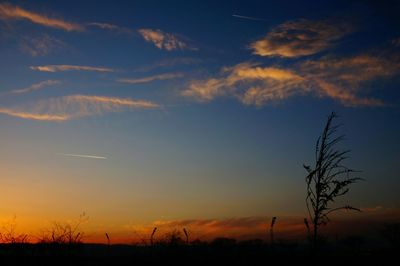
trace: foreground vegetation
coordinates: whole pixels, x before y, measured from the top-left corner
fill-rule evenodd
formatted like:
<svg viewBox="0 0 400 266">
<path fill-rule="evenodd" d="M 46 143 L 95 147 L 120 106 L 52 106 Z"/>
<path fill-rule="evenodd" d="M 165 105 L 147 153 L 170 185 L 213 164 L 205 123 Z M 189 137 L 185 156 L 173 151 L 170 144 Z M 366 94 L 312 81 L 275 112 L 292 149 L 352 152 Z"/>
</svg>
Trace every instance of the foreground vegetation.
<svg viewBox="0 0 400 266">
<path fill-rule="evenodd" d="M 388 260 L 398 252 L 398 248 L 392 247 L 388 248 L 370 249 L 364 246 L 355 239 L 337 243 L 324 243 L 318 255 L 310 251 L 310 246 L 293 243 L 276 243 L 272 245 L 256 240 L 242 242 L 221 238 L 209 243 L 191 243 L 159 244 L 150 246 L 91 244 L 48 244 L 44 243 L 32 244 L 0 244 L 0 260 L 3 265 L 119 265 L 147 265 L 151 264 L 162 265 L 169 264 L 202 265 L 218 264 L 223 265 L 259 265 L 264 264 L 293 265 L 318 264 L 323 260 L 325 265 L 333 265 L 346 262 L 363 263 L 368 263 Z"/>
</svg>

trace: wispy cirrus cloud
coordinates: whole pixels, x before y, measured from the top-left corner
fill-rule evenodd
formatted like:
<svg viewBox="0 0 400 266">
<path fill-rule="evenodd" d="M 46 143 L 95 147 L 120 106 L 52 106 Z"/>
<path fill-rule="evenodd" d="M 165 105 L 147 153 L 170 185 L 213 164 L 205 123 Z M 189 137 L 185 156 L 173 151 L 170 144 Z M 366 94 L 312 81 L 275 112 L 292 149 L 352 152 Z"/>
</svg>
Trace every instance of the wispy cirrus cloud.
<svg viewBox="0 0 400 266">
<path fill-rule="evenodd" d="M 131 78 L 125 78 L 117 79 L 118 82 L 132 84 L 146 83 L 151 82 L 157 80 L 167 80 L 171 79 L 180 78 L 184 76 L 184 75 L 185 74 L 177 72 L 179 73 L 167 73 L 156 75 L 146 77 L 130 79 Z"/>
<path fill-rule="evenodd" d="M 44 56 L 51 53 L 51 52 L 62 49 L 62 48 L 66 47 L 66 44 L 62 41 L 46 34 L 43 34 L 43 35 L 35 37 L 26 37 L 21 41 L 20 45 L 20 49 L 24 52 L 32 56 L 33 57 Z"/>
<path fill-rule="evenodd" d="M 337 100 L 346 106 L 382 106 L 386 104 L 381 100 L 365 96 L 368 92 L 368 83 L 382 79 L 387 79 L 400 74 L 400 65 L 398 55 L 393 55 L 381 57 L 364 54 L 355 56 L 338 58 L 324 58 L 317 60 L 309 60 L 302 63 L 298 69 L 309 83 L 316 89 L 315 92 L 322 97 L 329 97 Z"/>
<path fill-rule="evenodd" d="M 88 66 L 70 65 L 44 65 L 42 66 L 30 66 L 30 69 L 43 72 L 50 72 L 71 71 L 86 71 L 105 72 L 115 72 L 115 69 L 103 67 Z"/>
<path fill-rule="evenodd" d="M 197 58 L 183 57 L 179 57 L 175 58 L 168 58 L 152 64 L 140 67 L 134 70 L 137 72 L 144 72 L 159 68 L 165 68 L 172 67 L 180 65 L 192 65 L 199 64 L 204 61 L 201 61 L 203 60 Z"/>
<path fill-rule="evenodd" d="M 0 113 L 12 116 L 26 119 L 48 121 L 64 121 L 89 116 L 99 115 L 112 112 L 120 112 L 125 110 L 138 109 L 156 109 L 162 107 L 158 104 L 150 101 L 142 100 L 136 100 L 128 98 L 111 97 L 105 96 L 81 95 L 70 95 L 61 97 L 42 100 L 32 103 L 28 105 L 12 107 L 0 107 Z"/>
<path fill-rule="evenodd" d="M 293 57 L 305 56 L 315 54 L 333 45 L 335 41 L 352 31 L 352 28 L 347 24 L 330 21 L 314 21 L 303 19 L 286 22 L 272 29 L 265 37 L 250 44 L 250 47 L 255 55 L 266 56 Z"/>
<path fill-rule="evenodd" d="M 61 84 L 61 81 L 57 80 L 48 80 L 37 83 L 25 88 L 12 90 L 11 93 L 15 94 L 19 94 L 28 93 L 34 91 L 39 90 L 43 88 L 55 85 L 57 85 Z"/>
<path fill-rule="evenodd" d="M 197 48 L 191 46 L 186 42 L 182 40 L 177 36 L 173 34 L 164 32 L 158 29 L 139 29 L 138 31 L 141 36 L 148 42 L 150 42 L 154 44 L 157 48 L 169 51 L 176 50 L 197 50 Z"/>
<path fill-rule="evenodd" d="M 67 31 L 83 31 L 84 27 L 77 23 L 68 22 L 62 19 L 58 18 L 51 18 L 43 14 L 38 13 L 24 9 L 18 6 L 12 5 L 8 3 L 0 3 L 0 19 L 7 20 L 13 20 L 24 19 L 43 26 L 50 27 Z"/>
<path fill-rule="evenodd" d="M 247 16 L 236 14 L 231 15 L 236 18 L 244 19 L 248 20 L 259 21 L 267 21 L 267 19 L 259 18 L 257 17 Z"/>
<path fill-rule="evenodd" d="M 280 100 L 284 99 L 294 94 L 307 89 L 303 78 L 291 70 L 275 67 L 262 67 L 257 64 L 245 62 L 234 66 L 230 68 L 224 68 L 221 72 L 221 77 L 213 78 L 202 80 L 193 81 L 189 84 L 189 88 L 183 91 L 183 96 L 193 97 L 198 100 L 203 101 L 209 101 L 220 96 L 233 96 L 237 98 L 245 104 L 252 104 L 260 106 L 269 101 Z"/>
<path fill-rule="evenodd" d="M 110 31 L 121 34 L 133 35 L 134 33 L 134 31 L 128 28 L 119 26 L 114 24 L 109 23 L 93 22 L 89 22 L 91 23 L 87 23 L 86 25 L 97 28 Z"/>
<path fill-rule="evenodd" d="M 187 89 L 182 92 L 183 96 L 191 97 L 200 101 L 209 101 L 222 96 L 229 96 L 237 98 L 244 104 L 249 105 L 262 106 L 269 103 L 281 101 L 292 96 L 309 94 L 319 97 L 331 98 L 347 106 L 381 106 L 385 104 L 382 100 L 365 96 L 367 91 L 363 88 L 368 87 L 369 83 L 382 78 L 386 79 L 400 74 L 400 65 L 395 57 L 385 58 L 368 55 L 359 55 L 354 57 L 336 58 L 327 58 L 305 61 L 288 68 L 276 67 L 263 67 L 258 64 L 250 63 L 242 63 L 222 70 L 219 76 L 201 80 L 194 80 L 190 82 Z"/>
<path fill-rule="evenodd" d="M 59 114 L 61 115 L 54 114 L 38 113 L 30 111 L 24 111 L 19 108 L 13 109 L 15 108 L 6 108 L 0 107 L 0 113 L 3 114 L 20 118 L 33 120 L 50 121 L 65 121 L 70 119 L 70 117 L 64 114 Z"/>
</svg>

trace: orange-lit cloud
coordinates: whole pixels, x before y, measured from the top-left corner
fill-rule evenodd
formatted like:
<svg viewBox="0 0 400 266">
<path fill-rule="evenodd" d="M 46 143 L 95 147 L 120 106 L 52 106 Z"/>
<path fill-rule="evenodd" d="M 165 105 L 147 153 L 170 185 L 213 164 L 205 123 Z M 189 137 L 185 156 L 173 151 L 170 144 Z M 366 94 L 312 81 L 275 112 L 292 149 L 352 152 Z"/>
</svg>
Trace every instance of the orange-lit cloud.
<svg viewBox="0 0 400 266">
<path fill-rule="evenodd" d="M 234 238 L 238 240 L 255 239 L 262 239 L 266 241 L 270 241 L 270 236 L 269 232 L 272 217 L 262 216 L 255 216 L 251 217 L 243 217 L 220 219 L 197 219 L 175 220 L 161 220 L 155 221 L 149 224 L 131 224 L 124 227 L 125 232 L 134 232 L 134 235 L 128 240 L 140 243 L 145 242 L 149 243 L 151 233 L 154 227 L 158 227 L 155 236 L 155 241 L 163 240 L 167 234 L 173 230 L 181 231 L 181 237 L 184 238 L 183 227 L 189 232 L 190 240 L 199 239 L 203 241 L 210 241 L 217 237 L 225 237 Z M 374 209 L 371 211 L 367 211 L 360 213 L 352 213 L 340 212 L 332 215 L 330 223 L 326 226 L 320 228 L 324 235 L 329 236 L 362 234 L 367 235 L 376 231 L 385 223 L 395 221 L 400 218 L 400 213 L 398 209 L 393 209 L 381 207 L 362 208 L 366 210 Z M 276 239 L 293 239 L 306 241 L 307 233 L 307 229 L 304 223 L 304 217 L 296 216 L 283 216 L 277 218 L 274 228 L 274 234 Z M 121 232 L 119 241 L 127 242 L 127 239 L 123 240 Z"/>
<path fill-rule="evenodd" d="M 320 79 L 314 79 L 314 83 L 320 90 L 318 94 L 323 97 L 329 97 L 337 100 L 346 106 L 352 107 L 363 106 L 383 106 L 386 104 L 382 100 L 373 98 L 365 98 L 357 96 L 355 92 L 351 91 L 351 89 L 340 86 L 333 83 L 330 83 Z"/>
<path fill-rule="evenodd" d="M 350 106 L 380 106 L 385 104 L 380 100 L 363 96 L 367 92 L 364 87 L 369 82 L 381 79 L 389 78 L 400 73 L 400 65 L 398 60 L 398 56 L 394 55 L 387 57 L 380 57 L 369 55 L 357 55 L 357 56 L 338 58 L 325 58 L 317 60 L 310 60 L 303 63 L 299 66 L 299 71 L 301 71 L 306 79 L 311 83 L 313 87 L 318 88 L 317 94 L 323 97 L 330 97 L 340 101 L 343 105 Z"/>
<path fill-rule="evenodd" d="M 116 112 L 132 109 L 153 109 L 158 108 L 161 106 L 151 101 L 139 100 L 135 100 L 128 98 L 122 98 L 102 96 L 82 95 L 72 95 L 56 98 L 52 98 L 36 102 L 30 105 L 10 108 L 0 108 L 0 113 L 21 118 L 27 119 L 49 121 L 64 121 L 87 116 L 100 115 L 105 113 Z"/>
<path fill-rule="evenodd" d="M 139 29 L 138 31 L 141 36 L 148 42 L 150 42 L 154 44 L 157 48 L 162 49 L 169 51 L 176 50 L 198 50 L 195 48 L 190 46 L 185 42 L 173 34 L 164 32 L 158 29 Z"/>
<path fill-rule="evenodd" d="M 162 239 L 164 234 L 172 230 L 176 229 L 180 231 L 185 227 L 190 233 L 191 241 L 197 238 L 208 241 L 218 237 L 229 237 L 241 240 L 258 238 L 270 241 L 269 231 L 272 217 L 262 216 L 255 217 L 244 217 L 221 219 L 200 219 L 178 220 L 167 220 L 155 221 L 150 225 L 133 227 L 143 236 L 149 237 L 152 229 L 158 227 L 157 239 Z M 356 213 L 339 212 L 331 216 L 331 220 L 328 225 L 320 228 L 325 236 L 337 236 L 338 234 L 342 236 L 358 234 L 368 235 L 373 234 L 386 223 L 396 221 L 400 218 L 400 211 L 396 208 L 387 208 L 379 206 L 370 208 L 361 208 L 366 212 Z M 278 216 L 274 228 L 274 234 L 276 239 L 293 239 L 306 241 L 307 231 L 304 221 L 304 217 L 296 216 Z"/>
<path fill-rule="evenodd" d="M 51 18 L 45 15 L 36 13 L 7 3 L 0 3 L 0 19 L 6 20 L 17 19 L 25 19 L 37 24 L 45 26 L 64 30 L 69 31 L 83 31 L 84 29 L 80 24 L 68 22 L 58 18 Z"/>
<path fill-rule="evenodd" d="M 123 83 L 136 84 L 140 83 L 144 83 L 151 82 L 157 80 L 165 80 L 179 78 L 184 76 L 183 73 L 165 73 L 163 74 L 157 75 L 140 78 L 132 79 L 127 78 L 119 79 L 116 81 Z"/>
<path fill-rule="evenodd" d="M 255 55 L 266 56 L 293 57 L 311 55 L 317 53 L 331 46 L 336 41 L 351 31 L 350 27 L 348 25 L 337 23 L 330 21 L 313 21 L 302 19 L 284 23 L 271 30 L 265 37 L 250 44 L 250 47 Z"/>
<path fill-rule="evenodd" d="M 158 227 L 154 239 L 156 241 L 163 240 L 169 232 L 176 230 L 181 233 L 181 237 L 184 238 L 183 229 L 184 227 L 188 232 L 191 240 L 199 239 L 203 241 L 210 241 L 217 237 L 225 237 L 234 238 L 239 240 L 259 238 L 260 239 L 269 240 L 269 230 L 272 217 L 246 217 L 219 219 L 198 219 L 176 220 L 159 220 L 147 225 L 139 224 L 131 224 L 127 226 L 125 230 L 136 233 L 133 237 L 136 242 L 145 242 L 149 243 L 151 233 L 154 227 Z M 290 238 L 290 239 L 303 237 L 306 233 L 306 229 L 303 223 L 303 219 L 294 217 L 279 217 L 274 228 L 277 237 L 281 238 Z"/>
<path fill-rule="evenodd" d="M 11 93 L 18 94 L 26 93 L 34 91 L 50 86 L 57 85 L 61 83 L 61 81 L 57 80 L 48 80 L 37 83 L 25 88 L 12 90 Z"/>
<path fill-rule="evenodd" d="M 7 108 L 0 108 L 0 113 L 8 115 L 25 119 L 35 120 L 48 121 L 63 121 L 68 120 L 71 118 L 67 115 L 63 114 L 59 115 L 47 114 L 43 114 L 27 112 L 15 110 Z"/>
<path fill-rule="evenodd" d="M 44 56 L 54 51 L 59 50 L 66 46 L 67 45 L 63 42 L 46 34 L 44 34 L 44 35 L 36 37 L 32 37 L 32 38 L 27 37 L 22 40 L 20 44 L 20 49 L 24 52 L 34 57 L 40 56 Z"/>
<path fill-rule="evenodd" d="M 115 70 L 110 68 L 100 67 L 87 66 L 69 65 L 45 65 L 43 66 L 31 66 L 29 67 L 33 70 L 44 72 L 50 72 L 69 71 L 87 71 L 106 72 L 114 72 Z"/>
<path fill-rule="evenodd" d="M 230 68 L 224 68 L 222 71 L 222 77 L 197 81 L 193 81 L 189 84 L 189 88 L 182 93 L 185 96 L 193 97 L 201 101 L 209 101 L 218 96 L 228 95 L 236 97 L 245 104 L 260 106 L 269 101 L 279 100 L 284 99 L 296 93 L 301 92 L 307 89 L 303 78 L 291 70 L 274 67 L 261 67 L 256 64 L 246 63 L 242 63 Z"/>
<path fill-rule="evenodd" d="M 161 107 L 157 104 L 149 101 L 141 100 L 133 100 L 129 98 L 124 98 L 112 97 L 102 96 L 80 95 L 73 95 L 71 96 L 65 96 L 62 98 L 67 100 L 66 101 L 82 103 L 86 103 L 90 104 L 92 103 L 96 103 L 104 105 L 102 108 L 105 109 L 111 109 L 115 107 L 124 107 L 143 108 L 148 109 L 157 108 Z"/>
<path fill-rule="evenodd" d="M 237 98 L 244 104 L 249 105 L 262 106 L 268 103 L 280 101 L 292 96 L 310 94 L 320 97 L 327 97 L 338 101 L 346 106 L 381 106 L 386 104 L 381 100 L 364 96 L 368 92 L 364 87 L 370 82 L 383 78 L 390 78 L 400 73 L 400 65 L 395 56 L 385 58 L 369 55 L 359 55 L 354 57 L 336 58 L 326 58 L 301 62 L 290 67 L 283 68 L 275 66 L 271 67 L 262 67 L 258 64 L 242 63 L 229 68 L 223 68 L 219 76 L 201 80 L 194 80 L 190 82 L 187 89 L 182 92 L 183 96 L 191 97 L 200 101 L 209 101 L 221 96 L 229 96 Z"/>
</svg>

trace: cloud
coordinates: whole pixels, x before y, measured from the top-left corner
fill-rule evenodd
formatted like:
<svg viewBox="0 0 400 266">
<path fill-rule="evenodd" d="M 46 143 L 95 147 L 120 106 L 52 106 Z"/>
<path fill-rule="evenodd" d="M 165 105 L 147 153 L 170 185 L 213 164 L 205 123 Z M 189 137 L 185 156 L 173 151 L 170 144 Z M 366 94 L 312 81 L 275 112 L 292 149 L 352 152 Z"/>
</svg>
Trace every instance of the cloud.
<svg viewBox="0 0 400 266">
<path fill-rule="evenodd" d="M 166 73 L 158 75 L 157 75 L 140 78 L 132 79 L 122 78 L 124 79 L 119 79 L 116 81 L 123 83 L 135 84 L 151 82 L 157 80 L 165 80 L 179 78 L 184 76 L 183 73 Z"/>
<path fill-rule="evenodd" d="M 34 57 L 40 56 L 44 56 L 56 50 L 58 50 L 66 46 L 67 45 L 63 42 L 46 34 L 42 34 L 44 35 L 38 37 L 30 38 L 27 37 L 22 40 L 20 44 L 20 49 L 24 52 Z"/>
<path fill-rule="evenodd" d="M 193 97 L 198 100 L 203 101 L 209 101 L 219 96 L 233 96 L 237 98 L 245 104 L 260 106 L 269 101 L 280 100 L 309 89 L 305 85 L 304 79 L 293 71 L 276 67 L 261 67 L 257 64 L 247 63 L 242 63 L 230 68 L 224 68 L 222 71 L 222 77 L 197 81 L 193 81 L 189 84 L 189 88 L 183 92 L 183 96 Z"/>
<path fill-rule="evenodd" d="M 49 27 L 60 29 L 67 31 L 83 31 L 84 29 L 80 24 L 68 22 L 58 18 L 51 18 L 45 15 L 40 14 L 6 3 L 0 3 L 0 19 L 6 20 L 19 19 L 25 19 L 37 24 Z"/>
<path fill-rule="evenodd" d="M 398 38 L 396 38 L 392 40 L 392 44 L 396 47 L 400 47 L 400 37 Z"/>
<path fill-rule="evenodd" d="M 318 97 L 324 97 L 331 98 L 347 106 L 381 106 L 385 104 L 382 100 L 366 97 L 367 89 L 371 82 L 384 78 L 390 78 L 400 73 L 400 66 L 395 56 L 385 58 L 368 55 L 358 55 L 358 56 L 339 58 L 325 58 L 317 60 L 310 60 L 284 68 L 275 66 L 271 67 L 263 67 L 258 64 L 245 62 L 229 68 L 223 68 L 218 76 L 200 80 L 194 80 L 189 83 L 187 88 L 182 92 L 182 96 L 191 97 L 199 101 L 210 101 L 218 97 L 225 96 L 235 97 L 244 104 L 249 105 L 261 106 L 273 102 L 277 102 L 296 95 L 312 94 Z"/>
<path fill-rule="evenodd" d="M 197 50 L 197 48 L 192 47 L 173 34 L 164 32 L 158 29 L 139 29 L 138 31 L 141 36 L 148 42 L 152 42 L 157 48 L 162 49 L 169 51 L 176 50 Z"/>
<path fill-rule="evenodd" d="M 21 94 L 30 92 L 34 91 L 50 86 L 57 85 L 61 83 L 61 81 L 57 80 L 48 80 L 37 83 L 25 88 L 12 90 L 11 93 L 17 94 Z"/>
<path fill-rule="evenodd" d="M 337 23 L 330 21 L 313 21 L 302 19 L 284 23 L 271 30 L 265 37 L 250 44 L 250 48 L 252 49 L 254 54 L 262 56 L 297 57 L 315 54 L 333 45 L 335 41 L 341 38 L 352 30 L 349 25 L 341 23 Z"/>
<path fill-rule="evenodd" d="M 381 206 L 375 206 L 373 207 L 369 207 L 361 208 L 361 211 L 366 212 L 380 212 L 385 210 L 385 208 Z"/>
<path fill-rule="evenodd" d="M 151 231 L 154 227 L 158 228 L 158 232 L 162 232 L 167 233 L 175 229 L 187 228 L 192 240 L 197 238 L 207 242 L 217 237 L 226 237 L 235 238 L 239 240 L 260 238 L 264 239 L 268 237 L 266 233 L 270 225 L 272 217 L 258 216 L 253 217 L 244 217 L 220 219 L 198 219 L 176 220 L 162 220 L 154 221 L 151 225 L 145 226 L 137 226 L 129 228 L 140 232 L 141 234 L 150 236 Z M 275 235 L 280 238 L 282 237 L 289 238 L 303 237 L 306 233 L 302 218 L 297 218 L 285 217 L 283 218 L 278 218 L 275 228 Z M 162 233 L 155 236 L 158 240 L 163 237 Z"/>
<path fill-rule="evenodd" d="M 192 65 L 199 64 L 203 61 L 202 60 L 197 58 L 183 57 L 179 57 L 175 58 L 169 58 L 161 60 L 160 61 L 153 64 L 152 64 L 135 69 L 136 72 L 146 72 L 155 69 L 160 68 L 164 68 L 173 67 L 179 65 Z"/>
<path fill-rule="evenodd" d="M 86 25 L 99 28 L 101 29 L 110 31 L 122 34 L 126 34 L 131 35 L 134 33 L 131 29 L 108 23 L 92 22 L 91 23 L 87 23 Z"/>
<path fill-rule="evenodd" d="M 136 231 L 139 235 L 150 236 L 153 228 L 157 226 L 156 240 L 162 239 L 164 234 L 170 232 L 175 229 L 181 230 L 185 228 L 189 231 L 190 239 L 193 240 L 198 238 L 204 241 L 209 241 L 219 237 L 225 237 L 234 238 L 238 240 L 255 239 L 262 239 L 270 242 L 268 231 L 270 227 L 272 217 L 264 216 L 253 216 L 249 217 L 241 217 L 221 219 L 196 219 L 174 220 L 159 220 L 147 225 L 136 225 L 125 228 L 130 231 Z M 377 228 L 386 222 L 400 218 L 400 213 L 398 209 L 394 209 L 390 210 L 378 207 L 378 209 L 371 212 L 361 213 L 355 213 L 349 216 L 339 212 L 331 216 L 331 222 L 326 226 L 321 228 L 324 235 L 331 236 L 336 236 L 338 231 L 344 236 L 357 233 L 364 234 L 371 234 L 375 233 Z M 287 239 L 306 240 L 307 234 L 307 230 L 304 223 L 304 217 L 298 216 L 278 216 L 274 228 L 274 234 L 276 238 L 283 239 Z"/>
<path fill-rule="evenodd" d="M 316 88 L 318 96 L 334 98 L 346 106 L 380 106 L 384 105 L 383 101 L 378 99 L 363 97 L 367 92 L 366 88 L 369 83 L 381 79 L 386 79 L 400 74 L 400 64 L 398 60 L 398 56 L 394 55 L 383 57 L 379 57 L 365 54 L 356 56 L 337 58 L 324 58 L 317 60 L 309 60 L 304 62 L 299 66 L 299 70 L 309 82 L 312 86 Z"/>
<path fill-rule="evenodd" d="M 150 101 L 142 100 L 135 100 L 128 98 L 109 97 L 105 96 L 79 95 L 71 95 L 56 98 L 52 98 L 36 102 L 29 105 L 9 108 L 1 107 L 0 112 L 8 115 L 26 119 L 49 121 L 63 121 L 88 116 L 99 115 L 112 112 L 120 112 L 125 110 L 138 109 L 152 109 L 161 108 L 158 104 Z"/>
<path fill-rule="evenodd" d="M 234 14 L 231 16 L 238 18 L 250 20 L 257 21 L 267 21 L 266 19 L 254 17 L 246 16 L 235 14 Z"/>
<path fill-rule="evenodd" d="M 31 66 L 29 67 L 33 70 L 44 72 L 50 72 L 69 71 L 87 71 L 106 72 L 114 72 L 115 70 L 110 68 L 100 67 L 87 66 L 69 65 L 45 65 L 43 66 Z"/>
<path fill-rule="evenodd" d="M 176 227 L 180 227 L 192 225 L 193 226 L 204 226 L 218 228 L 220 227 L 233 229 L 247 227 L 266 227 L 271 218 L 265 217 L 242 217 L 238 218 L 234 218 L 220 219 L 222 220 L 216 219 L 200 219 L 196 220 L 196 219 L 190 220 L 192 219 L 184 220 L 164 220 L 154 221 L 153 224 L 159 227 L 163 226 Z"/>
<path fill-rule="evenodd" d="M 93 159 L 107 159 L 107 158 L 103 156 L 91 155 L 75 154 L 59 153 L 56 154 L 58 155 L 70 157 L 86 158 Z"/>
<path fill-rule="evenodd" d="M 181 233 L 181 237 L 184 238 L 182 229 L 185 228 L 189 233 L 190 242 L 198 239 L 202 241 L 211 241 L 218 237 L 223 237 L 234 238 L 238 240 L 261 239 L 268 243 L 270 240 L 269 230 L 272 217 L 266 216 L 252 216 L 248 217 L 238 217 L 219 219 L 204 219 L 158 220 L 147 223 L 130 223 L 118 228 L 103 228 L 92 234 L 87 241 L 91 242 L 106 243 L 104 232 L 107 231 L 113 235 L 114 243 L 134 243 L 145 244 L 150 242 L 150 237 L 154 227 L 158 227 L 153 240 L 157 242 L 164 239 L 172 230 L 176 230 Z M 345 212 L 338 212 L 330 216 L 331 221 L 327 225 L 320 228 L 323 235 L 329 237 L 336 238 L 339 231 L 341 237 L 351 236 L 356 234 L 375 238 L 377 229 L 382 228 L 387 223 L 399 222 L 400 212 L 398 208 L 389 208 L 381 207 L 377 211 L 369 212 L 355 212 L 348 214 Z M 275 239 L 292 240 L 306 243 L 307 239 L 307 230 L 304 223 L 304 216 L 278 216 L 274 228 L 274 233 Z"/>
<path fill-rule="evenodd" d="M 8 108 L 1 108 L 0 106 L 0 113 L 8 115 L 25 119 L 35 120 L 48 121 L 63 121 L 71 119 L 68 115 L 63 114 L 59 115 L 45 114 L 34 113 L 23 111 L 16 110 Z"/>
</svg>

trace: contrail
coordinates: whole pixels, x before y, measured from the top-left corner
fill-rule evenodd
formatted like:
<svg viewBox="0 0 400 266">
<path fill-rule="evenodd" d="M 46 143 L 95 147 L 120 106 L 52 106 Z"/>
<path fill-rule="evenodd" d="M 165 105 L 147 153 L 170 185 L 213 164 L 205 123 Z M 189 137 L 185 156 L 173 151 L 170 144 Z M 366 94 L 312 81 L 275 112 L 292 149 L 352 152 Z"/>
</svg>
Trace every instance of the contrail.
<svg viewBox="0 0 400 266">
<path fill-rule="evenodd" d="M 231 16 L 243 19 L 246 19 L 256 21 L 267 21 L 266 19 L 253 17 L 245 16 L 234 14 Z"/>
<path fill-rule="evenodd" d="M 106 157 L 100 156 L 89 155 L 75 154 L 58 153 L 56 154 L 59 155 L 63 156 L 78 157 L 83 158 L 100 159 L 107 159 Z"/>
</svg>

